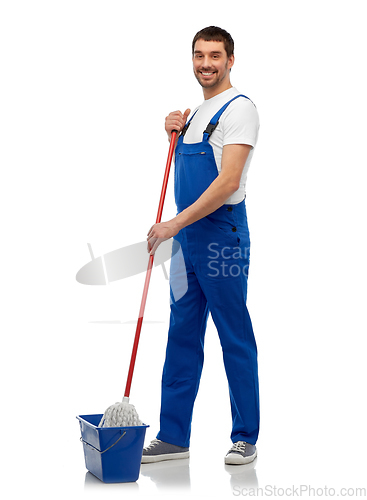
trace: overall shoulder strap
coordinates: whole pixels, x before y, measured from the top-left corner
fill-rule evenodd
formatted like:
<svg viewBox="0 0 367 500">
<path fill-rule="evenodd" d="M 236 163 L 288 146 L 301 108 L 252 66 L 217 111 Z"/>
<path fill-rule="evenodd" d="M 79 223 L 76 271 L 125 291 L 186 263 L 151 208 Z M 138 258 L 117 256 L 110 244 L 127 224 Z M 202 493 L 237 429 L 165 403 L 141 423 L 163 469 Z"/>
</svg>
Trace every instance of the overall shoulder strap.
<svg viewBox="0 0 367 500">
<path fill-rule="evenodd" d="M 190 125 L 191 121 L 197 112 L 199 108 L 197 108 L 195 112 L 193 114 L 189 120 L 185 125 L 181 132 L 180 136 L 184 136 L 186 134 L 187 130 Z"/>
<path fill-rule="evenodd" d="M 211 135 L 216 128 L 219 122 L 220 117 L 222 114 L 227 108 L 231 102 L 240 97 L 243 97 L 249 100 L 250 100 L 248 97 L 242 94 L 239 94 L 227 102 L 212 118 L 206 128 L 203 134 L 203 140 L 208 140 Z"/>
</svg>

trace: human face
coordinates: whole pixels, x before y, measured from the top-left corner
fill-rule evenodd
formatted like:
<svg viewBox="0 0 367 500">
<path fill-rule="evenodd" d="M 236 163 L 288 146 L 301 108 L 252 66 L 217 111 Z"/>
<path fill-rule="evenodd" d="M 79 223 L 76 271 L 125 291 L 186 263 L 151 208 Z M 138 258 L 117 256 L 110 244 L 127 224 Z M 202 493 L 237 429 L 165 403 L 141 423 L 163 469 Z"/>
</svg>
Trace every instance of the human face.
<svg viewBox="0 0 367 500">
<path fill-rule="evenodd" d="M 234 62 L 234 57 L 233 55 L 228 58 L 223 42 L 215 41 L 206 41 L 199 39 L 195 44 L 193 58 L 193 66 L 194 74 L 199 83 L 202 87 L 204 92 L 204 97 L 207 99 L 216 95 L 231 87 L 230 78 L 230 70 Z"/>
</svg>

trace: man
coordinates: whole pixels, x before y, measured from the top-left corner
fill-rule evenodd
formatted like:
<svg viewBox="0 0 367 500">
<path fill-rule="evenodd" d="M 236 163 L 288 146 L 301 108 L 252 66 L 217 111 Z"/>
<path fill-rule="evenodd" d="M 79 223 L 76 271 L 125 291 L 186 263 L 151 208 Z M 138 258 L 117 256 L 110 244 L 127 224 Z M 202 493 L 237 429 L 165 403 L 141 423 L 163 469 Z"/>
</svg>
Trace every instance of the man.
<svg viewBox="0 0 367 500">
<path fill-rule="evenodd" d="M 230 84 L 230 72 L 234 63 L 233 40 L 225 30 L 212 26 L 199 31 L 194 37 L 192 51 L 194 75 L 203 89 L 204 102 L 186 122 L 191 110 L 171 112 L 166 119 L 165 128 L 169 138 L 173 130 L 181 132 L 175 148 L 175 198 L 178 210 L 177 216 L 168 221 L 153 225 L 148 234 L 148 246 L 152 254 L 161 242 L 172 237 L 180 243 L 185 261 L 188 286 L 186 294 L 176 302 L 172 297 L 170 323 L 165 362 L 163 371 L 160 428 L 157 438 L 143 450 L 142 463 L 154 462 L 188 457 L 193 406 L 198 389 L 203 363 L 204 338 L 208 314 L 210 312 L 219 335 L 229 387 L 232 416 L 232 447 L 225 457 L 226 464 L 243 464 L 253 461 L 257 454 L 256 445 L 259 428 L 259 400 L 256 344 L 246 303 L 250 243 L 245 204 L 245 185 L 247 173 L 257 139 L 259 123 L 256 107 L 247 97 L 242 95 Z M 179 279 L 175 265 L 171 263 L 171 280 Z"/>
</svg>

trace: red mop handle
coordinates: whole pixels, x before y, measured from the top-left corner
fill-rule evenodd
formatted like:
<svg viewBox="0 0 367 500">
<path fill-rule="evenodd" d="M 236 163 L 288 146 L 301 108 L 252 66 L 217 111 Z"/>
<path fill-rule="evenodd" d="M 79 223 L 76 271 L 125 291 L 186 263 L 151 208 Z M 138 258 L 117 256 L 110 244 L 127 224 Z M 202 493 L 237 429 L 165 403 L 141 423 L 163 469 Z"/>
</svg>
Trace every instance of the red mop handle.
<svg viewBox="0 0 367 500">
<path fill-rule="evenodd" d="M 145 281 L 141 303 L 134 341 L 130 363 L 128 375 L 125 390 L 124 397 L 129 398 L 132 379 L 135 363 L 139 341 L 145 307 L 152 269 L 154 257 L 154 255 L 150 255 L 148 265 Z M 168 155 L 161 193 L 158 210 L 156 221 L 156 223 L 160 223 L 162 215 L 164 202 L 166 193 L 169 175 L 173 154 L 177 132 L 176 131 L 172 131 Z"/>
</svg>

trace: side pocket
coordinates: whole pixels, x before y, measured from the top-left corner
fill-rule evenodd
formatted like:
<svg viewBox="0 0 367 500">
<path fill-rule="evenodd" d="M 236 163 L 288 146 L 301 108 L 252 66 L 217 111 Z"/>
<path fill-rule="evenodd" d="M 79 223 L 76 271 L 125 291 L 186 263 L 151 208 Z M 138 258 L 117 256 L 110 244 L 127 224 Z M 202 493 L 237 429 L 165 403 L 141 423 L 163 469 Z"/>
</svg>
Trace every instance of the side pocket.
<svg viewBox="0 0 367 500">
<path fill-rule="evenodd" d="M 207 216 L 206 219 L 210 224 L 213 229 L 215 228 L 216 234 L 217 234 L 224 238 L 223 243 L 225 245 L 230 244 L 233 246 L 238 246 L 238 239 L 237 232 L 233 230 L 234 226 L 231 222 L 217 221 L 214 222 L 210 216 Z"/>
</svg>

